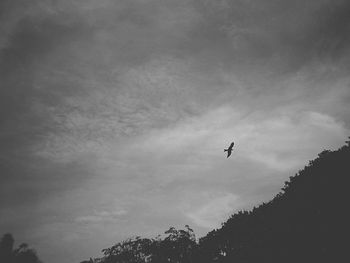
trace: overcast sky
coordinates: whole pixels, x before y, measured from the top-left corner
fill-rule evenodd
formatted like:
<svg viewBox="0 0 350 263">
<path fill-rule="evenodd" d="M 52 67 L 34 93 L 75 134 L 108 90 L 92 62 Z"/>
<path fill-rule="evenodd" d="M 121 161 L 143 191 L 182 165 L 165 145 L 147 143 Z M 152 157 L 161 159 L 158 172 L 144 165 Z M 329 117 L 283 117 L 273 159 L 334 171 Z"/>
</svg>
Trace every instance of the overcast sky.
<svg viewBox="0 0 350 263">
<path fill-rule="evenodd" d="M 46 263 L 70 263 L 101 255 L 100 250 L 133 235 L 156 236 L 172 226 L 183 228 L 185 224 L 191 225 L 198 237 L 217 227 L 236 211 L 250 208 L 272 198 L 288 179 L 324 149 L 335 149 L 342 145 L 350 133 L 350 2 L 343 0 L 75 0 L 0 0 L 0 235 L 10 231 L 18 242 L 27 242 L 38 251 L 40 258 Z M 232 141 L 236 143 L 231 157 L 227 159 L 223 151 Z"/>
</svg>

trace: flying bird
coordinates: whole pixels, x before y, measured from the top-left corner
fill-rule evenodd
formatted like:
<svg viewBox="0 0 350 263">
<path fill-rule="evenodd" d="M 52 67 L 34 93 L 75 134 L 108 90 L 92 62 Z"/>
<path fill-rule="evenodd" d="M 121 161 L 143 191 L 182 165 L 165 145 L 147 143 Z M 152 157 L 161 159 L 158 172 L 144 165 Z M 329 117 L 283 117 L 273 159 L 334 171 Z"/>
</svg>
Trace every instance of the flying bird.
<svg viewBox="0 0 350 263">
<path fill-rule="evenodd" d="M 231 155 L 233 146 L 234 146 L 234 142 L 233 141 L 227 149 L 224 149 L 224 152 L 227 152 L 227 158 Z"/>
</svg>

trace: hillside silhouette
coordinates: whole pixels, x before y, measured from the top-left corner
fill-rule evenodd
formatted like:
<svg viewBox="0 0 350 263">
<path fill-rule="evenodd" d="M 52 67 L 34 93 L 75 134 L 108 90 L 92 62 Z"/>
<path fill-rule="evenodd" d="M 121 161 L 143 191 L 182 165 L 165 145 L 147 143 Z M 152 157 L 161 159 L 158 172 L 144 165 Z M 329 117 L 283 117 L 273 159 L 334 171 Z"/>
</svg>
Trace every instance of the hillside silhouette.
<svg viewBox="0 0 350 263">
<path fill-rule="evenodd" d="M 349 184 L 350 140 L 346 145 L 335 151 L 326 150 L 322 152 L 302 170 L 295 175 L 290 177 L 281 190 L 271 201 L 264 203 L 250 211 L 241 211 L 231 216 L 221 227 L 210 232 L 204 237 L 197 241 L 192 229 L 188 226 L 183 230 L 178 230 L 172 227 L 162 235 L 152 239 L 137 237 L 128 239 L 102 251 L 103 257 L 82 261 L 86 263 L 96 262 L 101 263 L 140 263 L 144 262 L 159 263 L 169 262 L 174 263 L 203 263 L 216 262 L 220 263 L 233 262 L 241 263 L 260 262 L 278 263 L 285 262 L 336 262 L 345 261 L 347 242 L 345 233 L 348 223 L 346 215 L 348 211 Z"/>
<path fill-rule="evenodd" d="M 270 202 L 264 203 L 251 211 L 242 211 L 232 216 L 219 229 L 212 231 L 200 240 L 199 247 L 200 252 L 196 262 L 336 262 L 344 258 L 346 253 L 345 232 L 347 228 L 346 216 L 348 208 L 347 201 L 349 197 L 349 173 L 350 150 L 349 141 L 346 145 L 336 151 L 324 151 L 319 154 L 317 159 L 310 161 L 309 165 L 292 177 L 286 182 L 281 192 L 274 197 Z"/>
</svg>

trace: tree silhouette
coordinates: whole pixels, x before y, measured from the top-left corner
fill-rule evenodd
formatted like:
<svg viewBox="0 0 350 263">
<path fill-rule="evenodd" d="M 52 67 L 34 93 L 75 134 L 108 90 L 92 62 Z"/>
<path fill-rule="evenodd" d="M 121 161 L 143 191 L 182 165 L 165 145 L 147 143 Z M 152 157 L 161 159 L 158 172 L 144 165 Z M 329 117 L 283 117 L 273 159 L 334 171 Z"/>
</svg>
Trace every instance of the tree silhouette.
<svg viewBox="0 0 350 263">
<path fill-rule="evenodd" d="M 196 250 L 197 244 L 194 232 L 187 224 L 184 230 L 178 230 L 172 226 L 165 232 L 163 237 L 159 236 L 151 239 L 138 237 L 128 239 L 118 243 L 111 247 L 101 250 L 104 255 L 102 258 L 97 258 L 94 260 L 80 262 L 82 263 L 90 263 L 94 262 L 105 263 L 141 263 L 143 262 L 158 263 L 168 262 L 173 263 L 192 263 L 194 258 L 194 254 Z"/>
<path fill-rule="evenodd" d="M 131 262 L 138 263 L 145 262 L 149 255 L 149 247 L 151 243 L 151 240 L 144 238 L 137 237 L 135 238 L 131 238 L 116 244 L 110 248 L 104 249 L 101 251 L 105 254 L 101 262 L 107 263 L 122 262 Z"/>
<path fill-rule="evenodd" d="M 13 262 L 13 250 L 14 240 L 11 234 L 9 233 L 5 234 L 4 234 L 0 242 L 0 262 Z"/>
<path fill-rule="evenodd" d="M 0 242 L 0 262 L 3 263 L 41 263 L 36 253 L 36 251 L 28 247 L 29 246 L 25 243 L 20 244 L 18 248 L 14 249 L 13 248 L 14 243 L 14 239 L 11 234 L 7 233 L 2 238 Z"/>
<path fill-rule="evenodd" d="M 161 262 L 167 262 L 176 263 L 180 262 L 187 263 L 191 263 L 193 259 L 193 255 L 196 249 L 197 245 L 195 235 L 192 229 L 186 224 L 186 230 L 177 230 L 173 227 L 171 227 L 164 233 L 168 235 L 163 239 L 159 239 L 153 240 L 151 248 L 151 261 L 156 263 Z"/>
</svg>

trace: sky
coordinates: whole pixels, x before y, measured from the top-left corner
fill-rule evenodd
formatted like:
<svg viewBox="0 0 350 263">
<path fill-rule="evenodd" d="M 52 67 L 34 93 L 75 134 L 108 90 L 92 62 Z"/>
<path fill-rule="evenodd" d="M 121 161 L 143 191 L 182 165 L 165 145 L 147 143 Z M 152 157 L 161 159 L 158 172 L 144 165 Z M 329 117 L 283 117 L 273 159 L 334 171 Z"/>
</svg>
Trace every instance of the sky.
<svg viewBox="0 0 350 263">
<path fill-rule="evenodd" d="M 324 149 L 334 150 L 343 145 L 350 133 L 350 2 L 345 0 L 125 0 L 1 0 L 0 8 L 0 235 L 10 232 L 18 243 L 26 242 L 37 251 L 44 263 L 71 263 L 102 255 L 100 250 L 132 236 L 154 237 L 171 227 L 182 228 L 188 223 L 199 238 L 219 226 L 232 214 L 242 209 L 249 209 L 271 199 L 282 188 L 283 183 L 305 166 Z M 223 150 L 234 140 L 235 145 L 231 156 L 227 159 Z"/>
</svg>

